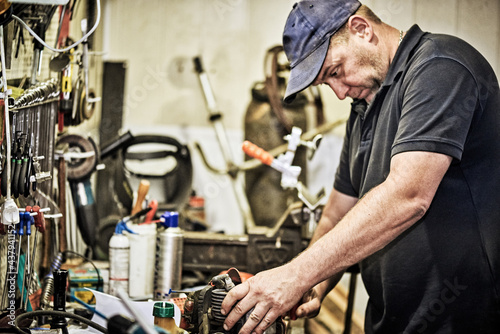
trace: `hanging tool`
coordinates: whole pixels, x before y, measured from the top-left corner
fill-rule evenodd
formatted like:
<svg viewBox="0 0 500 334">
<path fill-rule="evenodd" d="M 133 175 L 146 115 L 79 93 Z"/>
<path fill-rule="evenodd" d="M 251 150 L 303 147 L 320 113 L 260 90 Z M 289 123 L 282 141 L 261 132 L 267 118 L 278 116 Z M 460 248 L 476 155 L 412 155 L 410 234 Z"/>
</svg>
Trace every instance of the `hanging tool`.
<svg viewBox="0 0 500 334">
<path fill-rule="evenodd" d="M 62 252 L 66 251 L 67 247 L 66 232 L 66 186 L 66 162 L 64 156 L 59 156 L 58 173 L 58 179 L 59 201 L 59 210 L 62 215 L 59 221 L 60 228 L 58 229 L 59 233 L 59 251 Z"/>
<path fill-rule="evenodd" d="M 22 150 L 21 160 L 20 171 L 19 175 L 17 179 L 17 189 L 18 193 L 24 196 L 28 196 L 24 194 L 27 192 L 26 191 L 25 187 L 26 183 L 29 178 L 28 170 L 28 166 L 30 162 L 29 151 L 30 153 L 30 136 L 24 140 L 24 147 Z M 28 190 L 28 195 L 29 193 L 29 188 Z"/>
<path fill-rule="evenodd" d="M 10 162 L 11 158 L 11 140 L 10 125 L 9 98 L 11 92 L 8 88 L 7 84 L 6 69 L 6 61 L 4 37 L 4 28 L 3 23 L 0 27 L 0 58 L 2 78 L 1 83 L 3 87 L 3 91 L 0 96 L 2 97 L 4 106 L 4 114 L 3 118 L 4 122 L 6 150 L 6 159 L 5 168 L 1 177 L 7 179 L 1 184 L 5 184 L 6 191 L 1 193 L 5 196 L 5 200 L 1 207 L 2 211 L 2 218 L 1 223 L 5 225 L 10 225 L 10 229 L 12 232 L 12 225 L 15 225 L 19 223 L 19 213 L 18 208 L 11 196 L 11 179 L 12 167 Z M 15 305 L 15 296 L 11 297 L 9 293 L 9 305 Z M 5 282 L 7 282 L 7 276 L 10 270 L 6 270 L 6 278 Z M 4 294 L 6 294 L 7 289 L 4 289 Z M 2 306 L 4 299 L 2 296 Z"/>
<path fill-rule="evenodd" d="M 20 213 L 23 217 L 24 224 L 26 228 L 27 241 L 26 252 L 25 250 L 26 258 L 24 265 L 23 272 L 23 276 L 21 288 L 21 295 L 20 306 L 23 307 L 27 302 L 29 295 L 28 289 L 26 289 L 26 297 L 25 294 L 25 290 L 26 284 L 29 281 L 31 265 L 30 260 L 30 246 L 31 226 L 34 221 L 29 211 L 27 211 Z"/>
<path fill-rule="evenodd" d="M 15 27 L 14 36 L 18 35 L 17 40 L 17 42 L 15 54 L 15 58 L 17 59 L 19 54 L 20 45 L 22 44 L 24 47 L 25 43 L 24 40 L 24 36 L 23 31 L 19 23 L 15 22 Z"/>
<path fill-rule="evenodd" d="M 70 124 L 70 117 L 72 110 L 73 100 L 71 99 L 75 98 L 72 93 L 73 89 L 72 84 L 72 64 L 74 60 L 73 51 L 72 49 L 68 54 L 68 63 L 63 69 L 61 73 L 61 88 L 60 109 L 58 115 L 58 132 L 64 132 L 64 126 Z"/>
<path fill-rule="evenodd" d="M 77 216 L 77 223 L 84 241 L 89 248 L 93 251 L 96 244 L 98 219 L 96 206 L 90 182 L 90 176 L 95 170 L 99 156 L 96 145 L 90 137 L 87 139 L 81 136 L 74 134 L 61 136 L 56 144 L 59 149 L 67 145 L 67 148 L 60 159 L 67 160 L 66 173 L 67 178 L 70 183 Z"/>
<path fill-rule="evenodd" d="M 24 177 L 24 185 L 21 187 L 21 184 L 20 187 L 21 189 L 24 189 L 23 193 L 24 197 L 28 197 L 30 193 L 30 188 L 32 181 L 31 182 L 31 177 L 34 171 L 33 164 L 33 155 L 32 151 L 33 143 L 33 134 L 32 134 L 28 137 L 30 138 L 30 142 L 27 149 L 27 160 L 25 173 L 23 173 Z M 32 190 L 36 190 L 36 177 L 34 181 L 33 179 L 33 185 L 34 189 Z M 27 143 L 28 145 L 28 140 Z"/>
<path fill-rule="evenodd" d="M 18 188 L 21 171 L 23 159 L 23 151 L 25 138 L 22 133 L 18 132 L 18 137 L 16 141 L 15 159 L 14 166 L 14 171 L 11 184 L 13 194 L 14 198 L 18 198 L 20 189 Z"/>
<path fill-rule="evenodd" d="M 5 160 L 4 169 L 3 167 L 2 174 L 1 187 L 1 191 L 4 196 L 8 196 L 7 195 L 8 190 L 12 191 L 12 187 L 13 177 L 12 173 L 14 173 L 16 161 L 17 144 L 15 135 L 12 142 L 12 146 L 7 149 L 15 154 L 11 154 L 10 163 L 8 163 L 9 159 L 7 157 Z M 7 186 L 10 182 L 10 187 Z M 6 133 L 10 133 L 7 130 Z M 7 147 L 10 144 L 6 144 Z M 16 132 L 11 132 L 14 133 Z"/>
<path fill-rule="evenodd" d="M 33 50 L 33 59 L 31 79 L 31 85 L 35 85 L 37 82 L 37 75 L 39 75 L 41 71 L 42 61 L 42 56 L 44 47 L 36 38 L 33 41 L 34 52 Z M 34 28 L 35 33 L 43 40 L 45 40 L 46 25 L 44 21 L 42 20 L 38 22 Z"/>
<path fill-rule="evenodd" d="M 244 221 L 246 230 L 249 230 L 255 227 L 255 223 L 253 219 L 248 201 L 242 184 L 237 180 L 237 169 L 233 159 L 228 140 L 222 121 L 222 113 L 218 110 L 213 92 L 207 75 L 203 68 L 201 57 L 197 57 L 193 58 L 194 64 L 205 99 L 206 104 L 209 114 L 209 119 L 213 126 L 224 158 L 226 163 L 227 170 L 227 174 L 231 177 L 233 189 Z"/>
</svg>

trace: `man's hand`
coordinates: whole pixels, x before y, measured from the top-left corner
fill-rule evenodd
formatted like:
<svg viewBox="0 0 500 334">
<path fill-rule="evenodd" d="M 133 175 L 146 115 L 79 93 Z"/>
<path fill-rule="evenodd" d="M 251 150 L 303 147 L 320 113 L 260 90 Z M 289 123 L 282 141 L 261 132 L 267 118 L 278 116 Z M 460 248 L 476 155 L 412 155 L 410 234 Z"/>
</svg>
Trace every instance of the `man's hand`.
<svg viewBox="0 0 500 334">
<path fill-rule="evenodd" d="M 296 311 L 296 316 L 300 318 L 306 317 L 308 318 L 312 318 L 318 315 L 321 307 L 322 300 L 321 296 L 317 293 L 316 286 L 305 293 L 301 300 L 301 304 Z"/>
<path fill-rule="evenodd" d="M 236 322 L 251 310 L 247 320 L 239 333 L 242 334 L 248 334 L 252 333 L 261 334 L 281 315 L 287 312 L 300 300 L 304 293 L 308 288 L 299 282 L 300 276 L 290 268 L 290 263 L 283 266 L 262 272 L 231 289 L 222 304 L 222 309 L 223 313 L 228 315 L 224 324 L 224 329 L 228 330 L 233 327 Z"/>
</svg>

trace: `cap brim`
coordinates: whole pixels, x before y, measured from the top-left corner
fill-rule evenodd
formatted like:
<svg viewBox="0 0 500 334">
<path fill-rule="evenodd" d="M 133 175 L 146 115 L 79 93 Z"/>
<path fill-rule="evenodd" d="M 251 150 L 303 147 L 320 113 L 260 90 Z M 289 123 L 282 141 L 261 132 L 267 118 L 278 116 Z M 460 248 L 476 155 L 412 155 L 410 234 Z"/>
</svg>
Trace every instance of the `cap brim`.
<svg viewBox="0 0 500 334">
<path fill-rule="evenodd" d="M 284 98 L 285 103 L 291 103 L 295 98 L 296 94 L 307 88 L 312 83 L 319 73 L 325 59 L 329 45 L 329 37 L 321 45 L 306 58 L 291 69 L 288 83 Z"/>
</svg>

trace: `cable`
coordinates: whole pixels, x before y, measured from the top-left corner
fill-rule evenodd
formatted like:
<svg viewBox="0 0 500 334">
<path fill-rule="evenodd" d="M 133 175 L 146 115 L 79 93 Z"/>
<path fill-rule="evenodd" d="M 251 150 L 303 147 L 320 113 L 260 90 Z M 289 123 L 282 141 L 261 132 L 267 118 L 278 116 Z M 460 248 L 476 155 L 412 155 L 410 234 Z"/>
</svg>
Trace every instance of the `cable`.
<svg viewBox="0 0 500 334">
<path fill-rule="evenodd" d="M 25 334 L 29 334 L 29 333 L 21 329 L 18 324 L 20 321 L 30 317 L 45 316 L 58 316 L 62 317 L 71 318 L 79 321 L 89 326 L 94 328 L 103 333 L 108 333 L 106 328 L 96 323 L 81 316 L 72 313 L 60 311 L 55 311 L 47 310 L 49 311 L 41 310 L 36 311 L 27 312 L 17 316 L 14 322 L 14 329 L 19 333 Z"/>
<path fill-rule="evenodd" d="M 103 281 L 100 275 L 99 271 L 97 267 L 91 260 L 84 256 L 76 252 L 69 250 L 67 250 L 62 253 L 64 254 L 68 253 L 79 256 L 80 257 L 91 264 L 94 268 L 97 274 L 97 280 L 98 278 L 97 286 L 98 290 L 103 283 Z"/>
<path fill-rule="evenodd" d="M 88 304 L 83 301 L 75 296 L 68 294 L 67 294 L 69 297 L 89 310 L 97 315 L 103 319 L 107 321 L 108 319 L 106 316 L 95 308 Z"/>
<path fill-rule="evenodd" d="M 20 18 L 15 15 L 11 16 L 18 21 L 25 28 L 29 31 L 29 33 L 45 47 L 50 50 L 54 52 L 64 52 L 68 51 L 77 46 L 86 40 L 97 28 L 99 24 L 101 14 L 100 5 L 100 0 L 96 0 L 97 14 L 96 21 L 94 25 L 81 39 L 69 46 L 63 49 L 59 49 L 53 48 L 46 43 Z"/>
</svg>

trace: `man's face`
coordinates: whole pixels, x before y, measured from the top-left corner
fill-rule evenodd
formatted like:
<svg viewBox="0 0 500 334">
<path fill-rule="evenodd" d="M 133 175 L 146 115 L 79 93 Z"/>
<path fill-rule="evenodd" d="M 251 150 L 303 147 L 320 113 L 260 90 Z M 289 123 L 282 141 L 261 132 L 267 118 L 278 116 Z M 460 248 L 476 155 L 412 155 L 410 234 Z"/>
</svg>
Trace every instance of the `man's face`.
<svg viewBox="0 0 500 334">
<path fill-rule="evenodd" d="M 350 97 L 357 99 L 364 99 L 370 103 L 380 87 L 387 73 L 389 62 L 384 62 L 381 55 L 365 41 L 351 36 L 347 42 L 338 44 L 331 45 L 318 75 L 312 84 L 314 85 L 325 84 L 331 88 L 340 100 Z"/>
</svg>

